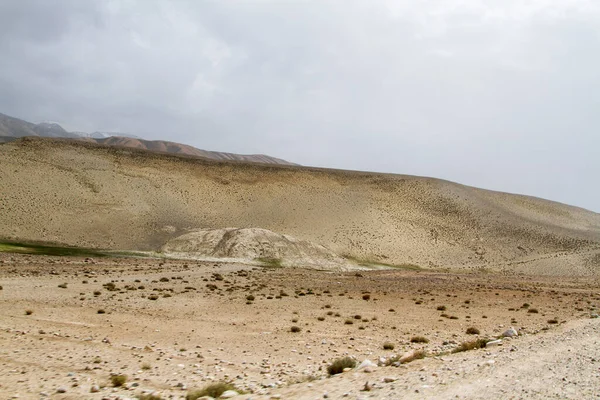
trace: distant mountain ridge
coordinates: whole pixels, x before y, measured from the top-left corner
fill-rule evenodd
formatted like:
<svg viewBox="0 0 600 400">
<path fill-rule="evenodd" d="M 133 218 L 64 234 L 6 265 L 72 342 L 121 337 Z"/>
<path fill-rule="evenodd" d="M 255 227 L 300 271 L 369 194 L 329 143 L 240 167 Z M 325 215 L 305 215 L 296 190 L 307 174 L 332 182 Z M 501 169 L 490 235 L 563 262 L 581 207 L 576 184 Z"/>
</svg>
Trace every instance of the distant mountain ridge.
<svg viewBox="0 0 600 400">
<path fill-rule="evenodd" d="M 174 142 L 158 140 L 154 141 L 142 139 L 134 135 L 115 132 L 95 132 L 91 133 L 81 132 L 69 132 L 57 123 L 47 122 L 36 124 L 0 113 L 0 143 L 7 143 L 22 137 L 33 136 L 40 137 L 63 138 L 95 142 L 99 144 L 110 146 L 129 147 L 151 151 L 187 155 L 219 160 L 227 160 L 286 165 L 298 165 L 288 161 L 262 154 L 244 155 L 239 154 L 204 150 L 187 145 Z"/>
</svg>

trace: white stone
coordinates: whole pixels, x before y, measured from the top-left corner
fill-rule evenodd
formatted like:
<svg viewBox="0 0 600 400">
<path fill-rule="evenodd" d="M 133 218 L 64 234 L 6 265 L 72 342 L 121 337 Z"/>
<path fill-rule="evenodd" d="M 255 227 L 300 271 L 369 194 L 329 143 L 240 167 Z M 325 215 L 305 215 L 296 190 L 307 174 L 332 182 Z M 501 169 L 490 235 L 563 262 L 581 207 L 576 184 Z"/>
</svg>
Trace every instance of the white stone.
<svg viewBox="0 0 600 400">
<path fill-rule="evenodd" d="M 502 335 L 504 337 L 514 337 L 518 336 L 518 332 L 514 327 L 510 327 L 509 329 L 505 331 Z"/>
<path fill-rule="evenodd" d="M 368 368 L 369 368 L 373 369 L 377 367 L 377 365 L 371 361 L 367 359 L 365 359 L 357 368 L 358 370 L 362 370 Z"/>
<path fill-rule="evenodd" d="M 227 399 L 232 398 L 238 395 L 239 394 L 237 391 L 231 390 L 227 390 L 219 397 L 222 399 Z"/>
<path fill-rule="evenodd" d="M 502 345 L 502 340 L 500 339 L 496 340 L 495 340 L 487 342 L 485 347 L 487 348 L 490 347 L 498 346 Z"/>
</svg>

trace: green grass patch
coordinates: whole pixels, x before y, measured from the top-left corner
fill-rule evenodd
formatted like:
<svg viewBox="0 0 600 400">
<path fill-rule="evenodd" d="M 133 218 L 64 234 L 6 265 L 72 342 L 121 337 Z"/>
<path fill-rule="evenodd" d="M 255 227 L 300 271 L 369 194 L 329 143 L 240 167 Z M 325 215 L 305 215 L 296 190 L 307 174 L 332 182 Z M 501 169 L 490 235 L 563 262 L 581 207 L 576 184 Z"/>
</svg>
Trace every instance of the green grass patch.
<svg viewBox="0 0 600 400">
<path fill-rule="evenodd" d="M 49 243 L 21 242 L 11 241 L 0 241 L 0 252 L 38 255 L 61 256 L 86 257 L 151 257 L 150 255 L 142 252 L 126 251 L 103 250 L 68 246 Z"/>
<path fill-rule="evenodd" d="M 421 270 L 422 268 L 418 265 L 406 263 L 400 264 L 393 264 L 379 261 L 372 258 L 360 258 L 350 255 L 346 254 L 341 256 L 351 262 L 363 267 L 385 267 L 394 269 L 415 270 Z"/>
<path fill-rule="evenodd" d="M 282 260 L 278 258 L 259 257 L 261 258 L 257 258 L 254 260 L 260 262 L 263 266 L 277 268 L 282 267 Z"/>
<path fill-rule="evenodd" d="M 109 255 L 108 253 L 92 249 L 45 244 L 33 243 L 23 243 L 17 242 L 5 241 L 0 243 L 0 252 L 4 252 L 39 255 L 64 256 L 93 257 L 103 257 Z"/>
</svg>

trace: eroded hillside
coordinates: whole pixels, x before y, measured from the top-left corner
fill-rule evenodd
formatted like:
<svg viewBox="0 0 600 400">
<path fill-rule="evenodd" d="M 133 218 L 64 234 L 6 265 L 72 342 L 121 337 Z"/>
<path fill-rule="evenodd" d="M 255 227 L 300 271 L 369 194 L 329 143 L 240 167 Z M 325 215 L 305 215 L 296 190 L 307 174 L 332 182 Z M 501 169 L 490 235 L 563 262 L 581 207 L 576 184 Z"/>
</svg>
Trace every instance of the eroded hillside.
<svg viewBox="0 0 600 400">
<path fill-rule="evenodd" d="M 230 162 L 216 162 L 191 157 L 167 155 L 132 149 L 108 148 L 89 143 L 46 139 L 26 139 L 0 145 L 0 237 L 57 242 L 74 245 L 119 249 L 156 250 L 169 239 L 197 228 L 258 227 L 323 245 L 339 254 L 360 260 L 441 268 L 479 268 L 538 273 L 596 274 L 600 269 L 600 215 L 586 210 L 540 199 L 483 190 L 431 178 Z"/>
</svg>

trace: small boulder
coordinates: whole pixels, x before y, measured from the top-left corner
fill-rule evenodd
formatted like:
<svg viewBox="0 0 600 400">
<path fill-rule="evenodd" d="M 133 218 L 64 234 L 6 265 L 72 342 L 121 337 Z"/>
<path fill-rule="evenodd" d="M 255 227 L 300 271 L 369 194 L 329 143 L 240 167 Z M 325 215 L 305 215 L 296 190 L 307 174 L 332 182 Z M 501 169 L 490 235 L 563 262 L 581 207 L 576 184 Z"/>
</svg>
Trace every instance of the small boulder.
<svg viewBox="0 0 600 400">
<path fill-rule="evenodd" d="M 504 332 L 503 332 L 502 336 L 505 337 L 514 337 L 518 336 L 518 331 L 513 327 L 511 327 Z"/>
<path fill-rule="evenodd" d="M 239 395 L 239 394 L 237 391 L 233 390 L 226 390 L 220 397 L 220 399 L 227 399 L 232 398 Z"/>
<path fill-rule="evenodd" d="M 370 369 L 372 370 L 377 367 L 377 365 L 371 361 L 367 359 L 365 359 L 357 368 L 357 370 L 361 370 Z"/>
</svg>

